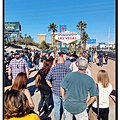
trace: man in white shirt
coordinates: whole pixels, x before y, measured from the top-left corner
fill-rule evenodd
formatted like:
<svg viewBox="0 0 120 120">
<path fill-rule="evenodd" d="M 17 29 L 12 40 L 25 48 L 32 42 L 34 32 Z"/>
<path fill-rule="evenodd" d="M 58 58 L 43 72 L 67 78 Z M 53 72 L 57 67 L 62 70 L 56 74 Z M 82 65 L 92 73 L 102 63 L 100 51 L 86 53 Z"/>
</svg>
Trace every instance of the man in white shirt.
<svg viewBox="0 0 120 120">
<path fill-rule="evenodd" d="M 86 59 L 84 60 L 88 61 L 86 58 L 82 57 L 78 58 L 77 57 L 76 61 L 72 62 L 70 66 L 70 68 L 72 71 L 73 72 L 78 71 L 78 62 L 82 59 Z M 92 76 L 90 71 L 87 67 L 86 72 L 86 74 L 90 76 L 91 78 Z"/>
</svg>

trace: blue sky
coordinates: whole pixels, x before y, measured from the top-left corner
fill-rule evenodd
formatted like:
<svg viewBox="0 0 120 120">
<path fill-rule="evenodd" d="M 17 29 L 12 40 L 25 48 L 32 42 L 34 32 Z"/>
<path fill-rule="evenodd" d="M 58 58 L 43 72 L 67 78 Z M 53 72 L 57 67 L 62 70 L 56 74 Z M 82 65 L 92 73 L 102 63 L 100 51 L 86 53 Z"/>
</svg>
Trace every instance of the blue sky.
<svg viewBox="0 0 120 120">
<path fill-rule="evenodd" d="M 38 42 L 38 34 L 46 34 L 47 36 L 47 42 L 51 43 L 50 42 L 50 36 L 51 32 L 48 32 L 48 27 L 50 23 L 54 22 L 58 27 L 58 33 L 59 31 L 59 26 L 61 25 L 65 25 L 67 26 L 67 30 L 77 32 L 79 35 L 80 33 L 79 29 L 78 31 L 76 27 L 76 26 L 79 21 L 83 21 L 87 23 L 87 27 L 85 30 L 91 39 L 96 39 L 97 43 L 100 42 L 104 42 L 108 43 L 108 30 L 110 27 L 110 31 L 109 33 L 110 37 L 109 42 L 114 42 L 115 40 L 115 33 L 116 27 L 115 29 L 116 19 L 116 9 L 116 5 L 115 0 L 64 0 L 33 0 L 4 0 L 4 21 L 7 22 L 20 22 L 22 26 L 22 31 L 21 31 L 23 36 L 26 34 L 31 36 L 35 40 L 33 41 Z"/>
</svg>

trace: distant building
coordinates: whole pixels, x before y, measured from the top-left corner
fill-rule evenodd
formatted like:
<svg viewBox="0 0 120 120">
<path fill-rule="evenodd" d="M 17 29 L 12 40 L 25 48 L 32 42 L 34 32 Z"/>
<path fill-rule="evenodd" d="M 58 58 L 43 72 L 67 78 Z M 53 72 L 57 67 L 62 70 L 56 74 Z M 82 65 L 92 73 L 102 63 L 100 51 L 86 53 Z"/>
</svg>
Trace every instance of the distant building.
<svg viewBox="0 0 120 120">
<path fill-rule="evenodd" d="M 113 42 L 109 43 L 109 47 L 115 48 L 116 46 L 115 47 L 115 42 L 111 43 Z"/>
<path fill-rule="evenodd" d="M 110 47 L 111 48 L 115 48 L 115 42 L 111 42 L 111 44 L 109 41 L 109 44 L 105 44 L 105 42 L 101 43 L 102 44 L 99 43 L 100 48 L 106 48 Z"/>
<path fill-rule="evenodd" d="M 42 41 L 45 41 L 46 43 L 46 34 L 38 34 L 38 42 L 40 45 Z"/>
<path fill-rule="evenodd" d="M 86 44 L 86 50 L 89 50 L 91 48 L 95 48 L 93 49 L 97 48 L 97 44 L 92 45 L 90 44 Z"/>
<path fill-rule="evenodd" d="M 100 47 L 101 49 L 106 48 L 108 48 L 108 45 L 104 44 L 106 45 L 103 44 L 103 46 L 101 43 Z"/>
</svg>

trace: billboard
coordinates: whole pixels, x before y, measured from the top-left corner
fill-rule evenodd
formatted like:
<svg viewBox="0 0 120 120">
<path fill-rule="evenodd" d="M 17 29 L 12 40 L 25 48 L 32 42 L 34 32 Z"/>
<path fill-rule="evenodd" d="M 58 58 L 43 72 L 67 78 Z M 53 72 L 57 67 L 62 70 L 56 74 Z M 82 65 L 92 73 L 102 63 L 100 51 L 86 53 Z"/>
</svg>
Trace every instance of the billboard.
<svg viewBox="0 0 120 120">
<path fill-rule="evenodd" d="M 21 26 L 19 22 L 5 22 L 4 25 L 4 31 L 7 32 L 17 32 L 21 31 Z"/>
<path fill-rule="evenodd" d="M 86 42 L 86 44 L 91 44 L 92 45 L 96 44 L 96 39 L 88 39 Z"/>
<path fill-rule="evenodd" d="M 66 31 L 64 32 L 58 32 L 58 33 L 55 37 L 55 39 L 61 42 L 68 44 L 73 42 L 79 39 L 80 39 L 80 35 L 79 35 L 75 32 Z"/>
</svg>

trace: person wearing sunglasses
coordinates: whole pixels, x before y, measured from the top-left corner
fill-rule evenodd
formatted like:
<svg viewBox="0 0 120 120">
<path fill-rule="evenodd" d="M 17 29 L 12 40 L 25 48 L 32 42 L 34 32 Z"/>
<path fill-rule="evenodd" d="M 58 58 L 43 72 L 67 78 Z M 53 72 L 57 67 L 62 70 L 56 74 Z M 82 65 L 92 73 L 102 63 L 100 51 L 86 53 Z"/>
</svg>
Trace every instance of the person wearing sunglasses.
<svg viewBox="0 0 120 120">
<path fill-rule="evenodd" d="M 11 60 L 8 68 L 8 79 L 11 80 L 12 80 L 12 85 L 14 81 L 14 80 L 18 73 L 22 72 L 26 73 L 26 74 L 29 79 L 29 74 L 28 65 L 26 61 L 24 59 L 20 58 L 20 53 L 21 52 L 18 51 L 14 52 L 15 57 L 14 58 L 14 59 Z"/>
</svg>

